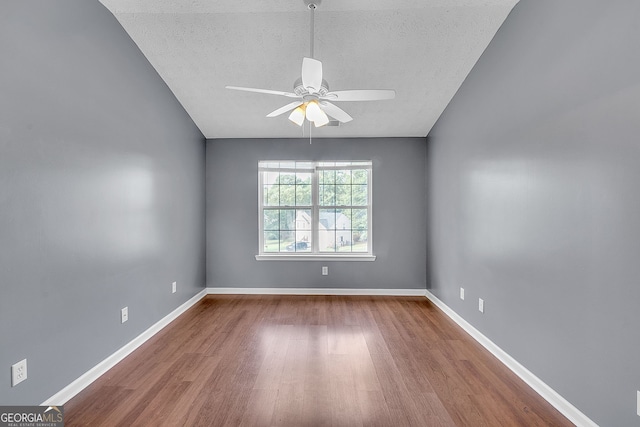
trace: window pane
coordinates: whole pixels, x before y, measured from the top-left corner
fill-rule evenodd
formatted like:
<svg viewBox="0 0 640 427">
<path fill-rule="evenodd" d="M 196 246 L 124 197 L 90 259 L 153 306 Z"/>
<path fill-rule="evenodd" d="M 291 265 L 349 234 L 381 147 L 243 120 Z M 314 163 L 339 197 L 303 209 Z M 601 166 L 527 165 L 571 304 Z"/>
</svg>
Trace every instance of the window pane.
<svg viewBox="0 0 640 427">
<path fill-rule="evenodd" d="M 336 209 L 336 220 L 335 229 L 340 230 L 348 230 L 352 229 L 351 222 L 352 209 Z"/>
<path fill-rule="evenodd" d="M 291 251 L 293 246 L 295 234 L 295 232 L 291 231 L 281 231 L 280 234 L 280 252 L 289 251 Z"/>
<path fill-rule="evenodd" d="M 264 210 L 264 215 L 263 230 L 268 231 L 279 230 L 279 210 L 275 209 L 271 209 L 267 210 Z"/>
<path fill-rule="evenodd" d="M 353 170 L 352 173 L 352 183 L 357 184 L 367 184 L 368 175 L 367 170 L 361 170 L 357 169 L 359 170 Z"/>
<path fill-rule="evenodd" d="M 335 229 L 335 224 L 336 218 L 335 209 L 319 209 L 319 229 L 331 230 Z"/>
<path fill-rule="evenodd" d="M 351 170 L 338 170 L 334 172 L 336 172 L 335 179 L 336 184 L 351 184 Z"/>
<path fill-rule="evenodd" d="M 320 184 L 334 184 L 335 182 L 335 170 L 322 170 L 324 171 L 320 171 Z"/>
<path fill-rule="evenodd" d="M 352 206 L 365 206 L 368 204 L 368 200 L 367 185 L 352 185 Z"/>
<path fill-rule="evenodd" d="M 299 240 L 299 239 L 296 232 L 296 240 L 295 245 L 292 244 L 288 246 L 287 250 L 290 251 L 292 250 L 296 252 L 311 252 L 312 247 L 310 242 L 302 240 Z"/>
<path fill-rule="evenodd" d="M 295 250 L 297 252 L 311 252 L 312 235 L 311 210 L 296 210 L 296 228 L 295 239 L 296 243 Z"/>
<path fill-rule="evenodd" d="M 295 184 L 296 179 L 295 178 L 295 173 L 291 172 L 281 172 L 280 175 L 279 183 L 282 185 L 291 185 Z"/>
<path fill-rule="evenodd" d="M 310 173 L 303 173 L 300 172 L 296 173 L 296 184 L 300 185 L 301 184 L 311 185 L 312 181 L 312 174 Z"/>
<path fill-rule="evenodd" d="M 295 230 L 295 210 L 291 209 L 280 209 L 280 230 Z"/>
<path fill-rule="evenodd" d="M 279 168 L 286 169 L 295 169 L 296 165 L 296 162 L 294 161 L 284 161 L 279 163 Z"/>
<path fill-rule="evenodd" d="M 352 229 L 357 230 L 362 230 L 367 231 L 368 227 L 367 209 L 352 209 Z"/>
<path fill-rule="evenodd" d="M 279 231 L 264 231 L 264 245 L 263 252 L 279 252 Z"/>
<path fill-rule="evenodd" d="M 264 185 L 263 192 L 263 198 L 265 206 L 279 206 L 279 185 Z"/>
<path fill-rule="evenodd" d="M 366 230 L 365 232 L 358 230 L 354 230 L 352 233 L 352 249 L 351 247 L 352 252 L 368 252 L 368 243 L 366 237 Z"/>
<path fill-rule="evenodd" d="M 319 252 L 336 252 L 335 237 L 335 231 L 326 229 L 320 228 L 319 233 Z"/>
<path fill-rule="evenodd" d="M 312 192 L 311 185 L 296 185 L 296 206 L 312 206 Z"/>
<path fill-rule="evenodd" d="M 279 201 L 280 206 L 295 206 L 295 195 L 296 185 L 280 185 L 280 196 Z"/>
<path fill-rule="evenodd" d="M 336 232 L 336 238 L 337 250 L 341 252 L 351 252 L 351 230 L 339 229 Z"/>
<path fill-rule="evenodd" d="M 335 209 L 321 209 L 319 212 L 319 228 L 318 232 L 319 236 L 319 250 L 322 252 L 335 252 L 335 230 L 334 232 L 335 224 Z"/>
<path fill-rule="evenodd" d="M 296 162 L 296 168 L 299 169 L 312 169 L 314 168 L 314 164 L 311 162 Z"/>
<path fill-rule="evenodd" d="M 335 185 L 321 185 L 319 190 L 320 194 L 319 200 L 320 206 L 335 206 Z"/>
<path fill-rule="evenodd" d="M 351 206 L 351 185 L 335 185 L 336 197 L 336 206 Z"/>
<path fill-rule="evenodd" d="M 317 165 L 321 167 L 334 166 L 335 166 L 335 162 L 318 162 L 318 164 Z"/>
<path fill-rule="evenodd" d="M 279 181 L 279 177 L 280 173 L 278 172 L 264 172 L 264 184 L 273 185 L 273 184 L 277 184 Z"/>
</svg>

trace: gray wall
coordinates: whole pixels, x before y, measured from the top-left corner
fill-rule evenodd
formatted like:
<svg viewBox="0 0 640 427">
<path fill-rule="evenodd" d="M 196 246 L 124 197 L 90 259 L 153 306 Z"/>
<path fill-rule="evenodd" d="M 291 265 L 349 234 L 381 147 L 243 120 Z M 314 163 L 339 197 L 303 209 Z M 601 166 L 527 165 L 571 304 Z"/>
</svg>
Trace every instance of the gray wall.
<svg viewBox="0 0 640 427">
<path fill-rule="evenodd" d="M 430 287 L 433 293 L 602 427 L 640 425 L 636 410 L 636 391 L 640 389 L 640 285 L 640 190 L 640 4 L 637 0 L 604 2 L 593 0 L 521 0 L 517 5 L 428 137 L 431 264 Z M 478 297 L 486 299 L 484 315 L 477 311 Z M 458 286 L 466 287 L 466 301 L 458 298 Z"/>
<path fill-rule="evenodd" d="M 396 289 L 426 289 L 426 225 L 424 183 L 425 177 L 426 147 L 424 138 L 374 138 L 370 139 L 315 139 L 310 146 L 308 139 L 240 139 L 216 139 L 207 141 L 207 282 L 209 287 L 296 287 Z M 259 160 L 373 160 L 373 250 L 377 258 L 375 262 L 267 261 L 256 261 L 255 256 L 258 252 L 258 175 L 257 168 Z M 329 276 L 321 276 L 321 265 L 329 265 Z"/>
<path fill-rule="evenodd" d="M 0 228 L 0 404 L 40 404 L 198 292 L 204 287 L 204 153 L 205 140 L 165 85 L 112 15 L 96 1 L 76 0 L 12 1 L 0 4 Z M 28 379 L 13 389 L 10 384 L 10 365 L 24 358 L 28 358 Z M 129 323 L 120 324 L 120 307 L 129 306 Z M 171 282 L 178 280 L 178 293 L 170 294 Z"/>
</svg>

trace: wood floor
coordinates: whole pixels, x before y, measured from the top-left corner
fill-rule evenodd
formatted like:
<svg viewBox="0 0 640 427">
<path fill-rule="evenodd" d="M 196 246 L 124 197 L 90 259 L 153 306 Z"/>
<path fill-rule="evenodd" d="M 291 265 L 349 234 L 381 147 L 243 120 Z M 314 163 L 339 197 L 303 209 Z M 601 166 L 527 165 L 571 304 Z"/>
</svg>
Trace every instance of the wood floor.
<svg viewBox="0 0 640 427">
<path fill-rule="evenodd" d="M 208 296 L 65 405 L 65 426 L 339 426 L 569 426 L 573 425 L 423 297 L 265 296 Z"/>
</svg>

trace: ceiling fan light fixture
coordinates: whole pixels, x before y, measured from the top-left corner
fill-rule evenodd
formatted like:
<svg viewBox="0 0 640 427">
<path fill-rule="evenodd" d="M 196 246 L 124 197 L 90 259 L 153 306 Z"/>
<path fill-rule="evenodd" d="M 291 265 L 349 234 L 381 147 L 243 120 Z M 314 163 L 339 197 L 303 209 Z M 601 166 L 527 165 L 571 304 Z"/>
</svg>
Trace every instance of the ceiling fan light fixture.
<svg viewBox="0 0 640 427">
<path fill-rule="evenodd" d="M 309 102 L 306 107 L 306 116 L 307 120 L 314 122 L 319 119 L 320 119 L 323 113 L 318 103 L 314 100 Z"/>
<path fill-rule="evenodd" d="M 297 99 L 273 111 L 265 116 L 271 118 L 280 116 L 287 112 L 291 112 L 287 118 L 301 128 L 306 120 L 314 123 L 315 127 L 319 127 L 327 125 L 332 126 L 354 120 L 349 114 L 329 101 L 371 101 L 395 99 L 395 91 L 391 90 L 366 89 L 350 90 L 345 90 L 330 92 L 328 83 L 323 79 L 323 69 L 322 62 L 314 58 L 314 12 L 321 0 L 303 0 L 311 12 L 310 35 L 310 53 L 308 57 L 303 57 L 301 72 L 301 77 L 294 81 L 293 92 L 288 92 L 254 88 L 233 86 L 225 86 L 228 89 L 259 93 L 278 95 Z"/>
<path fill-rule="evenodd" d="M 320 112 L 321 113 L 318 118 L 314 121 L 315 127 L 320 127 L 325 125 L 329 123 L 329 119 L 327 115 L 321 109 Z"/>
<path fill-rule="evenodd" d="M 289 116 L 289 120 L 301 127 L 303 123 L 305 118 L 305 107 L 304 105 L 300 105 L 292 111 L 292 112 Z"/>
</svg>

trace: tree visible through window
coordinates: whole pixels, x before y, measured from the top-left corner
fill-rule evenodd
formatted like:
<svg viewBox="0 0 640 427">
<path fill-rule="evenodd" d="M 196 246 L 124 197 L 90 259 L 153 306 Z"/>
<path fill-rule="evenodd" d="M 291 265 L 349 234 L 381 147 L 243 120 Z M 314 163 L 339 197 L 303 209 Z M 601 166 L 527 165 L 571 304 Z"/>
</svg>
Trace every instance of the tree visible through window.
<svg viewBox="0 0 640 427">
<path fill-rule="evenodd" d="M 259 163 L 260 223 L 260 254 L 279 253 L 334 254 L 371 253 L 370 237 L 371 187 L 371 162 L 365 161 L 351 162 L 263 161 Z"/>
</svg>

